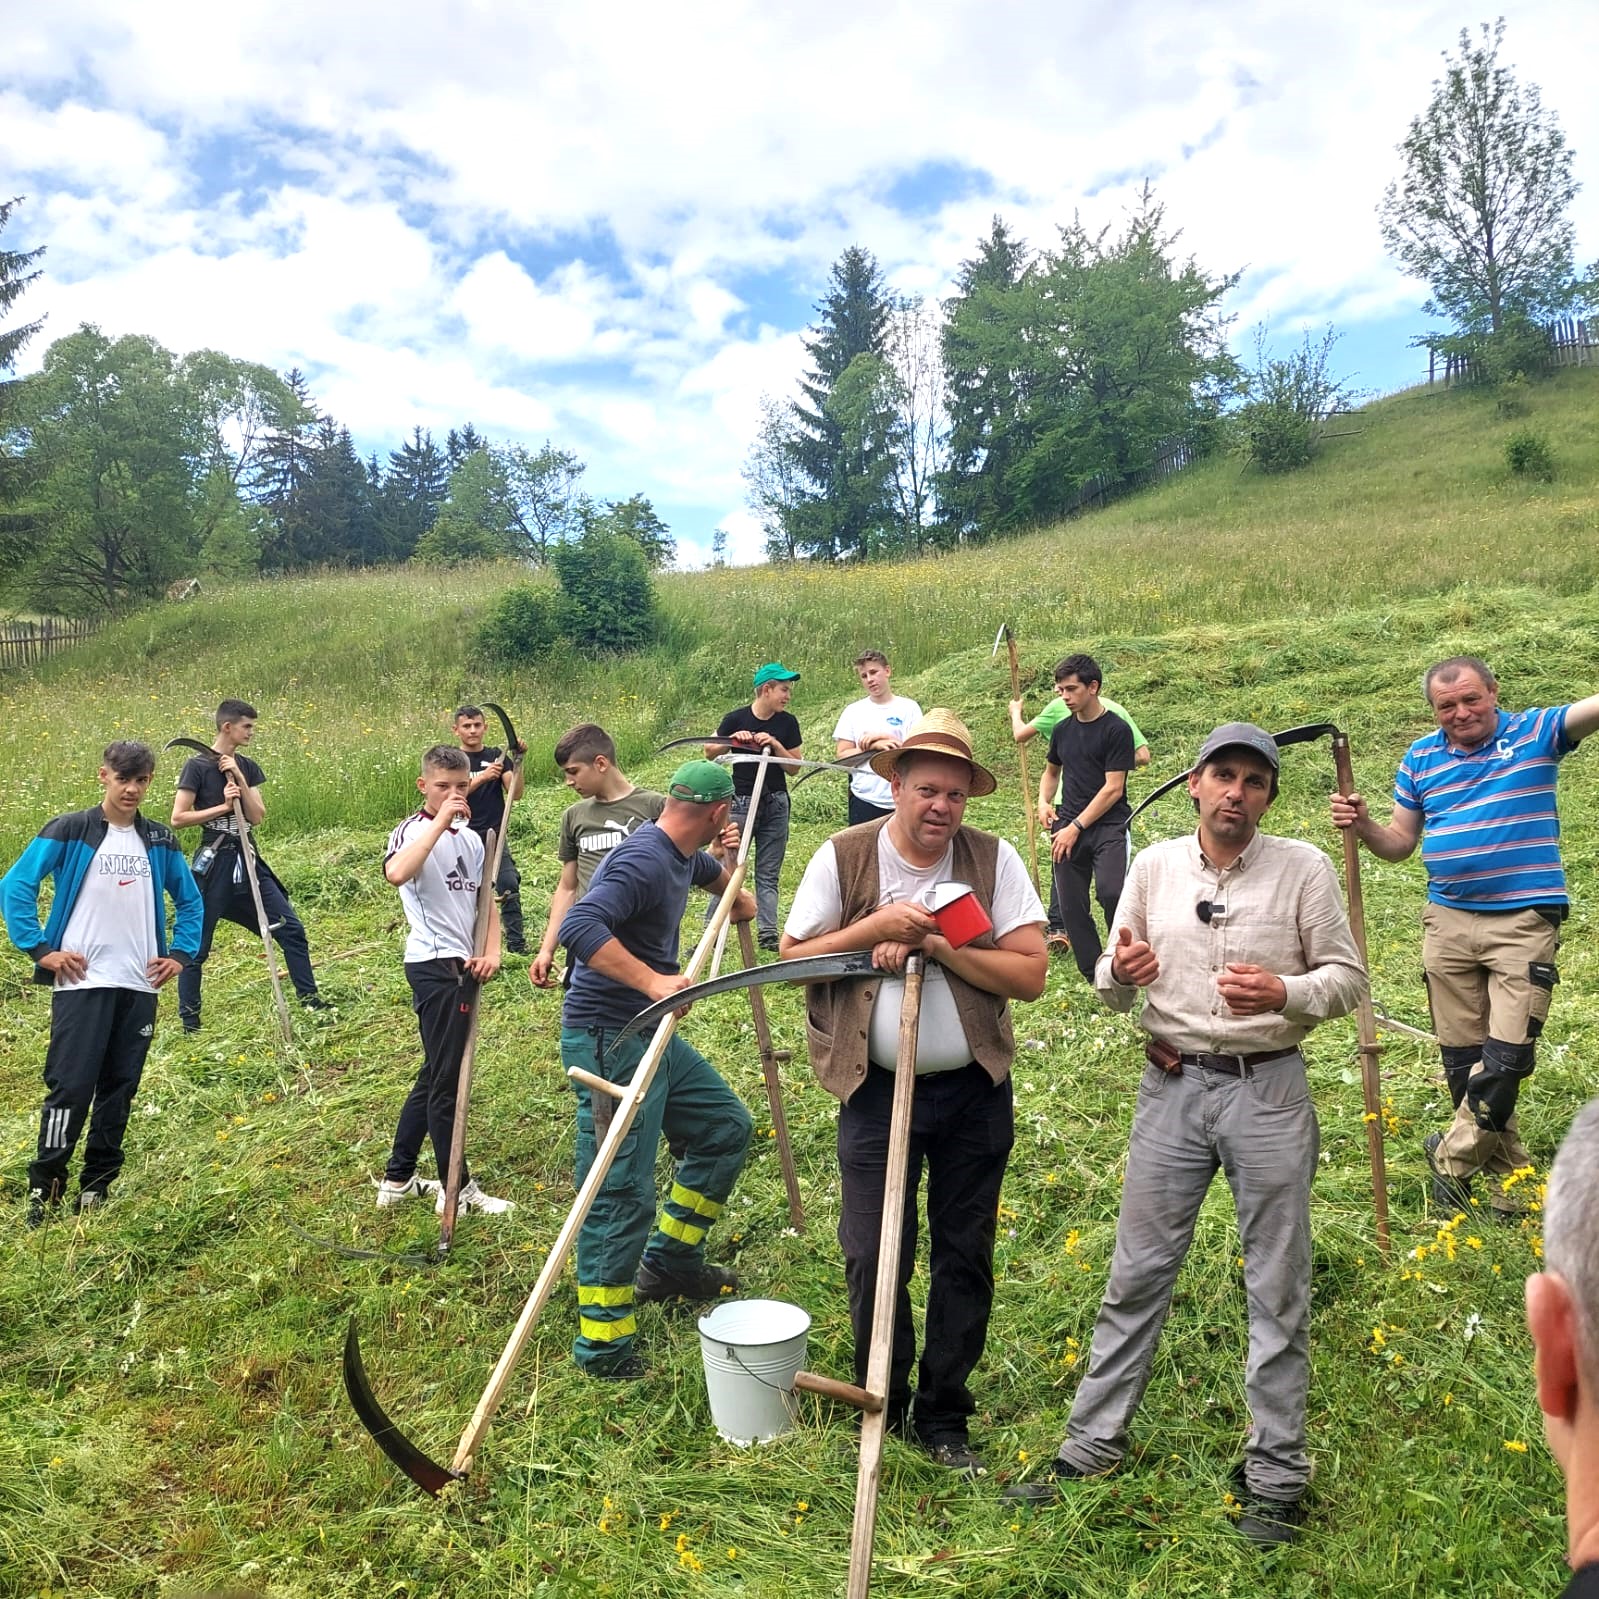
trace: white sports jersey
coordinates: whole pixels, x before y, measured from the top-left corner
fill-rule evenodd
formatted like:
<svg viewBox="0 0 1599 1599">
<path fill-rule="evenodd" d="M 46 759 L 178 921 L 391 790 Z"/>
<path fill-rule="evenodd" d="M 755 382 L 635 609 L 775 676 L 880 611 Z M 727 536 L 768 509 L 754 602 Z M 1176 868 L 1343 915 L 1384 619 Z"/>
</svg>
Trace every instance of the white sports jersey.
<svg viewBox="0 0 1599 1599">
<path fill-rule="evenodd" d="M 124 988 L 154 993 L 146 969 L 157 954 L 151 869 L 146 848 L 135 827 L 110 826 L 94 856 L 63 933 L 60 948 L 85 955 L 88 963 L 87 975 L 81 982 L 67 982 L 58 973 L 54 986 L 58 989 Z"/>
<path fill-rule="evenodd" d="M 441 834 L 418 873 L 398 889 L 409 927 L 403 958 L 407 963 L 450 958 L 469 959 L 474 954 L 473 939 L 477 895 L 485 864 L 485 842 L 467 827 Z M 432 828 L 434 819 L 421 810 L 392 830 L 385 855 L 385 862 L 416 837 L 417 831 Z"/>
</svg>

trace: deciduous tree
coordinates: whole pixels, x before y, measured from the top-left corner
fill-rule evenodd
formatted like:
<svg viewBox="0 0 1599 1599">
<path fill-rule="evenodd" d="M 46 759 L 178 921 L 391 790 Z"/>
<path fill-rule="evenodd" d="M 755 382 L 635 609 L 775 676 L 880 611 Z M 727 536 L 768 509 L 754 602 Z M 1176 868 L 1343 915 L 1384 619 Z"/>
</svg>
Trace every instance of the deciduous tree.
<svg viewBox="0 0 1599 1599">
<path fill-rule="evenodd" d="M 537 452 L 517 445 L 495 453 L 506 480 L 518 551 L 538 565 L 547 564 L 555 547 L 580 533 L 587 503 L 578 486 L 586 467 L 572 451 L 556 449 L 548 439 Z"/>
<path fill-rule="evenodd" d="M 1446 74 L 1434 82 L 1432 98 L 1399 147 L 1404 163 L 1401 177 L 1389 185 L 1378 211 L 1384 243 L 1410 273 L 1426 281 L 1431 291 L 1427 312 L 1448 318 L 1457 334 L 1498 333 L 1512 317 L 1534 321 L 1565 312 L 1583 290 L 1574 268 L 1574 232 L 1568 209 L 1579 188 L 1572 171 L 1573 157 L 1554 113 L 1544 108 L 1536 85 L 1522 85 L 1498 58 L 1505 31 L 1503 19 L 1482 26 L 1477 41 L 1463 28 L 1456 58 L 1445 54 Z"/>
</svg>

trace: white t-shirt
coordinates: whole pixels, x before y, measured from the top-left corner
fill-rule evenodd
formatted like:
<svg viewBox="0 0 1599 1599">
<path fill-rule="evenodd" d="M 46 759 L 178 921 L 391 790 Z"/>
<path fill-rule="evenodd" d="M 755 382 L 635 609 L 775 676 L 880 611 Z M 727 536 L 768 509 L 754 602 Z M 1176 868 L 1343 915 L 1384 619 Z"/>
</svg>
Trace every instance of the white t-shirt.
<svg viewBox="0 0 1599 1599">
<path fill-rule="evenodd" d="M 60 948 L 85 955 L 88 965 L 85 979 L 70 983 L 57 974 L 54 987 L 73 991 L 115 987 L 155 993 L 147 972 L 148 963 L 157 957 L 151 865 L 146 848 L 135 827 L 110 825 L 90 864 L 61 938 Z"/>
<path fill-rule="evenodd" d="M 400 886 L 399 893 L 409 926 L 403 957 L 406 963 L 449 958 L 470 959 L 474 954 L 473 940 L 477 895 L 485 864 L 484 840 L 465 826 L 440 835 L 416 875 Z M 389 836 L 385 863 L 415 838 L 418 831 L 433 827 L 433 818 L 420 811 L 397 826 Z"/>
<path fill-rule="evenodd" d="M 921 717 L 921 708 L 913 699 L 895 695 L 882 705 L 876 704 L 867 696 L 844 707 L 833 733 L 834 741 L 847 740 L 859 746 L 865 738 L 891 733 L 900 740 Z M 869 765 L 864 765 L 851 776 L 851 791 L 862 801 L 886 810 L 892 806 L 892 792 L 889 782 L 872 771 Z"/>
<path fill-rule="evenodd" d="M 919 1022 L 916 1070 L 920 1074 L 964 1067 L 973 1057 L 945 973 L 935 961 L 926 965 Z M 806 867 L 784 928 L 790 937 L 803 941 L 840 928 L 843 916 L 835 850 L 831 840 L 823 844 Z M 996 940 L 1021 926 L 1046 923 L 1046 912 L 1014 847 L 1000 839 L 991 919 Z M 953 863 L 953 843 L 936 865 L 923 868 L 908 864 L 893 846 L 887 825 L 878 834 L 879 906 L 909 900 L 924 904 L 927 890 L 950 879 Z M 873 1006 L 869 1030 L 869 1059 L 890 1069 L 896 1061 L 904 978 L 884 975 Z"/>
</svg>

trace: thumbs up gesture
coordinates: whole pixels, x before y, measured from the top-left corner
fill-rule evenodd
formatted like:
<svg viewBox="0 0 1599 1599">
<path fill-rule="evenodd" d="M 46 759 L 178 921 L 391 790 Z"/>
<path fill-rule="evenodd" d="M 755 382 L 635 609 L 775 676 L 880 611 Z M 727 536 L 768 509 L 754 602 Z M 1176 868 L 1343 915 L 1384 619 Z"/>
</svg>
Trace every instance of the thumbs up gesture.
<svg viewBox="0 0 1599 1599">
<path fill-rule="evenodd" d="M 1158 957 L 1147 941 L 1135 938 L 1130 928 L 1124 924 L 1119 928 L 1117 940 L 1112 953 L 1111 973 L 1116 982 L 1124 986 L 1147 987 L 1160 975 L 1160 965 Z"/>
</svg>

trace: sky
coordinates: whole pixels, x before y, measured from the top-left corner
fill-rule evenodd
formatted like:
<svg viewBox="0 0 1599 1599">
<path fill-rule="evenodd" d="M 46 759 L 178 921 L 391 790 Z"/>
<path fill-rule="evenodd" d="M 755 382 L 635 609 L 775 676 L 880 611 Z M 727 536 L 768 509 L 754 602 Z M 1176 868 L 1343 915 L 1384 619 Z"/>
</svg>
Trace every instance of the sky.
<svg viewBox="0 0 1599 1599">
<path fill-rule="evenodd" d="M 359 449 L 388 451 L 418 423 L 438 436 L 468 420 L 494 442 L 555 443 L 588 463 L 583 487 L 598 498 L 646 494 L 677 537 L 683 564 L 704 563 L 719 527 L 735 560 L 758 560 L 763 542 L 740 480 L 764 392 L 788 398 L 805 362 L 800 340 L 840 252 L 856 243 L 876 255 L 892 292 L 940 298 L 997 213 L 1035 248 L 1073 218 L 1118 228 L 1148 178 L 1203 269 L 1241 276 L 1227 303 L 1243 354 L 1262 325 L 1279 347 L 1335 325 L 1334 373 L 1379 393 L 1425 377 L 1423 288 L 1385 258 L 1374 214 L 1411 118 L 1422 110 L 1460 30 L 1494 16 L 1410 0 L 1349 0 L 1335 8 L 1262 0 L 1024 0 L 772 3 L 552 5 L 410 0 L 51 1 L 9 21 L 0 102 L 0 192 L 26 196 L 2 239 L 9 250 L 45 245 L 44 273 L 17 311 L 49 318 L 18 370 L 82 322 L 306 372 L 318 404 L 352 429 Z M 1599 257 L 1599 6 L 1511 0 L 1501 60 L 1539 87 L 1577 153 L 1579 260 Z"/>
</svg>

